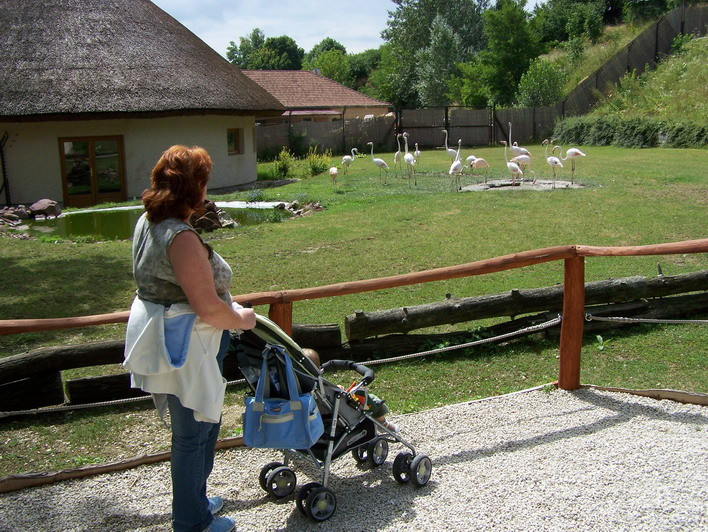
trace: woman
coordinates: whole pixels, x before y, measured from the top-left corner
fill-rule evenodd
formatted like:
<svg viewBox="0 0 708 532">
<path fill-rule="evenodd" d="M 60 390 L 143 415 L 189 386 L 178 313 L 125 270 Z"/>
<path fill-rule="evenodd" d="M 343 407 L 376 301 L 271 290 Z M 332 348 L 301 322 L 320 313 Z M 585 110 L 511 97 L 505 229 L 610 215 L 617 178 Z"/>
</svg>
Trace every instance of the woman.
<svg viewBox="0 0 708 532">
<path fill-rule="evenodd" d="M 232 302 L 229 292 L 232 272 L 227 263 L 205 243 L 189 224 L 190 215 L 203 209 L 212 162 L 205 149 L 198 147 L 173 146 L 164 152 L 152 171 L 151 186 L 142 196 L 146 211 L 136 224 L 133 240 L 133 274 L 139 289 L 131 310 L 126 336 L 126 357 L 124 366 L 131 371 L 131 385 L 151 393 L 161 416 L 169 409 L 172 432 L 171 470 L 173 494 L 172 509 L 172 525 L 175 532 L 226 532 L 234 529 L 236 523 L 229 517 L 213 517 L 224 505 L 220 497 L 207 497 L 206 484 L 213 465 L 215 444 L 218 437 L 225 385 L 221 372 L 228 345 L 230 329 L 252 329 L 256 322 L 255 313 Z"/>
</svg>

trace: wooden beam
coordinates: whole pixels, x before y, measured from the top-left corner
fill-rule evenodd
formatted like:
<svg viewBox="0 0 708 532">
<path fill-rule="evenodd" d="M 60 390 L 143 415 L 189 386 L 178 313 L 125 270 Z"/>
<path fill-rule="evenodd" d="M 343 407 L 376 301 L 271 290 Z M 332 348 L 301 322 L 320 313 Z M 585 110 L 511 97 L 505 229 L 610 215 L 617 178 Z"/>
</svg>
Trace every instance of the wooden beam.
<svg viewBox="0 0 708 532">
<path fill-rule="evenodd" d="M 283 303 L 274 303 L 269 306 L 269 318 L 274 322 L 279 325 L 284 332 L 290 336 L 292 335 L 293 325 L 292 312 L 293 306 L 292 302 L 287 302 Z"/>
<path fill-rule="evenodd" d="M 559 383 L 559 388 L 567 390 L 573 390 L 580 387 L 580 364 L 584 319 L 584 257 L 574 257 L 565 260 L 564 269 L 564 298 L 560 344 Z"/>
</svg>

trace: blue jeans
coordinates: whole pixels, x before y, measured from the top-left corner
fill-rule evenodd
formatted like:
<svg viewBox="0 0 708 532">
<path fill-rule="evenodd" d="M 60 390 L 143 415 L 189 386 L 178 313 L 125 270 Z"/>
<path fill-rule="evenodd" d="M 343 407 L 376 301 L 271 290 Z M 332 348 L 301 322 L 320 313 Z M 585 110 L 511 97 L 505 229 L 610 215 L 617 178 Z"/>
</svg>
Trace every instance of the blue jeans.
<svg viewBox="0 0 708 532">
<path fill-rule="evenodd" d="M 208 478 L 213 468 L 215 447 L 220 428 L 220 423 L 199 422 L 194 419 L 194 411 L 183 406 L 175 395 L 168 395 L 167 399 L 170 415 L 172 432 L 171 469 L 173 499 L 172 504 L 172 524 L 174 532 L 201 532 L 209 526 L 214 518 L 209 510 L 206 490 Z M 229 331 L 224 331 L 217 359 L 223 373 L 223 360 L 227 353 L 229 342 Z"/>
</svg>

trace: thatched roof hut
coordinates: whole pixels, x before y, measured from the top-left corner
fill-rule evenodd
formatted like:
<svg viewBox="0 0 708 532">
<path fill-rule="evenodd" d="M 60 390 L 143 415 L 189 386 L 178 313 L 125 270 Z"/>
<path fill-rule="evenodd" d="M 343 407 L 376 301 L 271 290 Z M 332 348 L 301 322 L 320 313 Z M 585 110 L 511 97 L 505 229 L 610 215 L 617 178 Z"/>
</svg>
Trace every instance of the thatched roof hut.
<svg viewBox="0 0 708 532">
<path fill-rule="evenodd" d="M 265 116 L 282 113 L 283 107 L 276 99 L 247 77 L 177 21 L 148 0 L 3 0 L 0 5 L 0 121 L 114 118 L 140 115 L 166 116 L 196 114 L 224 114 Z"/>
</svg>

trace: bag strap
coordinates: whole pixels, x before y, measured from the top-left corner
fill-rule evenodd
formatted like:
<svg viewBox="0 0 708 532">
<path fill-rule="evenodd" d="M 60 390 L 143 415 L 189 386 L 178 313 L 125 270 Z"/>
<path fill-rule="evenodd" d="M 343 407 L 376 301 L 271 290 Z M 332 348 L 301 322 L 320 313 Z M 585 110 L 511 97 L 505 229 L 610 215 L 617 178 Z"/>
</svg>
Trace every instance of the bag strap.
<svg viewBox="0 0 708 532">
<path fill-rule="evenodd" d="M 280 346 L 267 344 L 262 353 L 263 360 L 260 374 L 255 393 L 255 402 L 263 402 L 264 397 L 270 397 L 270 383 L 268 361 L 269 354 L 274 351 L 281 354 L 284 362 L 287 385 L 291 402 L 299 400 L 292 361 L 284 348 Z"/>
</svg>

